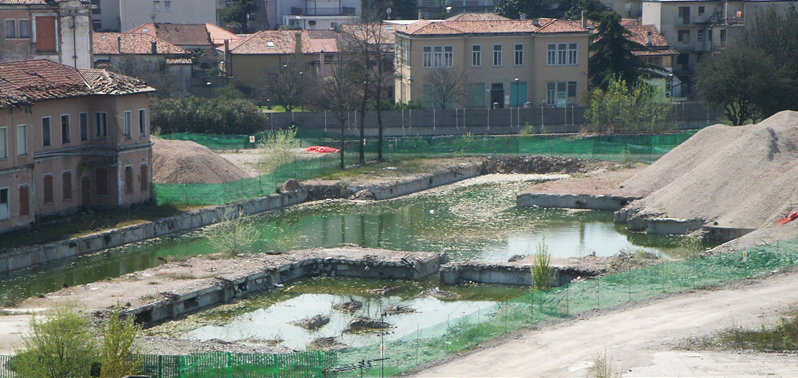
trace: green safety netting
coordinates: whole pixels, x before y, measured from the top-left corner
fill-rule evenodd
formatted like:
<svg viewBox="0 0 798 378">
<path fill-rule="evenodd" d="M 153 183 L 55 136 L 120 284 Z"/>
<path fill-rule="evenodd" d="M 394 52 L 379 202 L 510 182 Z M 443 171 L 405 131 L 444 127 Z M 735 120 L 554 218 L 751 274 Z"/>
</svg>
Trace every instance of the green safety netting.
<svg viewBox="0 0 798 378">
<path fill-rule="evenodd" d="M 688 131 L 676 134 L 617 136 L 591 136 L 587 137 L 542 135 L 478 136 L 471 135 L 451 136 L 384 138 L 384 157 L 390 159 L 417 156 L 548 155 L 619 161 L 635 161 L 651 163 L 693 135 L 696 131 Z M 222 204 L 261 197 L 275 193 L 276 187 L 289 178 L 301 180 L 320 176 L 340 169 L 340 154 L 325 154 L 296 161 L 277 168 L 274 173 L 221 184 L 152 184 L 153 190 L 157 203 L 200 205 Z M 166 139 L 190 140 L 214 149 L 250 148 L 258 145 L 267 133 L 254 134 L 256 143 L 249 143 L 249 135 L 211 135 L 176 133 L 162 136 Z M 335 134 L 309 127 L 299 126 L 296 131 L 302 146 L 321 145 L 340 148 L 340 141 Z M 359 162 L 359 137 L 347 135 L 344 158 L 345 166 L 352 166 Z M 374 161 L 377 156 L 377 141 L 373 138 L 365 138 L 365 161 Z"/>
</svg>

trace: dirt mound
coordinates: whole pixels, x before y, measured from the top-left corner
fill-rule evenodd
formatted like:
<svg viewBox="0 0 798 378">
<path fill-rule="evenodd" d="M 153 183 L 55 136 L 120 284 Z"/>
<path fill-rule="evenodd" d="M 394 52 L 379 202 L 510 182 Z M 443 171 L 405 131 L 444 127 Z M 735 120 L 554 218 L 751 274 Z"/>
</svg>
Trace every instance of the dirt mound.
<svg viewBox="0 0 798 378">
<path fill-rule="evenodd" d="M 786 215 L 798 206 L 798 139 L 798 112 L 783 111 L 758 124 L 739 127 L 716 125 L 702 130 L 642 172 L 623 183 L 625 189 L 649 193 L 647 197 L 632 204 L 633 209 L 643 216 L 652 217 L 664 216 L 691 219 L 700 219 L 718 226 L 768 229 L 782 235 L 765 235 L 769 237 L 782 238 L 798 225 L 775 227 L 777 219 Z"/>
<path fill-rule="evenodd" d="M 492 157 L 484 159 L 481 169 L 481 174 L 487 174 L 498 173 L 502 174 L 511 173 L 534 173 L 538 174 L 553 173 L 573 173 L 582 171 L 585 166 L 585 161 L 577 158 L 570 158 L 554 156 L 516 156 L 514 157 Z"/>
<path fill-rule="evenodd" d="M 206 147 L 190 141 L 166 140 L 155 137 L 151 137 L 153 144 L 153 183 L 219 183 L 233 181 L 250 177 L 245 172 Z"/>
</svg>

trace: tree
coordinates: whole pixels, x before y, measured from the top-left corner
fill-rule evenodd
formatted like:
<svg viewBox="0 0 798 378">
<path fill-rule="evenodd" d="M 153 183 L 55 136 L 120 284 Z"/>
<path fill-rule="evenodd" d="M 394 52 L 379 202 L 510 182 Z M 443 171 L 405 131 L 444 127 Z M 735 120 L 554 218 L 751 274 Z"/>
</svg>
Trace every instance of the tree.
<svg viewBox="0 0 798 378">
<path fill-rule="evenodd" d="M 544 17 L 549 17 L 560 18 L 565 10 L 571 6 L 563 7 L 561 11 L 559 2 L 568 0 L 500 0 L 494 9 L 495 14 L 514 19 L 519 19 L 521 13 L 525 13 L 528 19 Z"/>
<path fill-rule="evenodd" d="M 341 140 L 340 151 L 340 158 L 341 169 L 345 169 L 344 153 L 345 149 L 345 125 L 350 116 L 350 112 L 357 110 L 360 100 L 362 96 L 360 92 L 364 89 L 358 84 L 357 73 L 353 71 L 354 66 L 347 64 L 343 54 L 338 54 L 338 60 L 329 71 L 329 75 L 320 80 L 314 103 L 319 108 L 332 111 L 339 123 L 340 127 Z"/>
<path fill-rule="evenodd" d="M 303 105 L 307 93 L 313 81 L 313 74 L 297 56 L 284 64 L 283 66 L 267 71 L 265 84 L 264 95 L 273 100 L 279 105 L 283 106 L 287 112 L 291 112 L 295 108 Z"/>
<path fill-rule="evenodd" d="M 103 326 L 103 338 L 100 345 L 101 361 L 101 378 L 115 378 L 138 373 L 143 362 L 143 358 L 134 344 L 136 336 L 140 332 L 140 327 L 136 325 L 131 317 L 124 318 L 121 314 L 118 303 L 115 308 L 111 310 L 106 321 Z"/>
<path fill-rule="evenodd" d="M 148 61 L 134 56 L 124 56 L 114 64 L 111 70 L 121 74 L 138 78 L 145 81 L 149 85 L 157 90 L 155 96 L 160 98 L 177 97 L 186 92 L 183 83 L 183 79 L 179 76 L 168 71 L 165 61 L 155 62 Z"/>
<path fill-rule="evenodd" d="M 455 106 L 459 103 L 462 103 L 467 95 L 467 91 L 466 87 L 468 79 L 466 75 L 461 71 L 455 68 L 445 68 L 443 69 L 436 69 L 429 72 L 425 77 L 427 83 L 425 96 L 429 98 L 434 108 L 446 109 Z"/>
<path fill-rule="evenodd" d="M 23 348 L 17 351 L 17 358 L 14 363 L 18 376 L 28 378 L 45 378 L 88 377 L 93 363 L 99 362 L 99 357 L 97 341 L 93 335 L 88 317 L 71 304 L 60 304 L 49 311 L 48 320 L 39 320 L 35 315 L 31 319 L 31 332 L 23 338 Z"/>
<path fill-rule="evenodd" d="M 392 13 L 390 14 L 390 18 L 396 20 L 412 20 L 417 18 L 418 14 L 418 5 L 417 1 L 413 0 L 391 0 L 390 5 L 391 10 L 392 8 Z"/>
<path fill-rule="evenodd" d="M 552 282 L 555 278 L 553 269 L 551 266 L 551 258 L 548 252 L 548 248 L 545 242 L 545 237 L 536 247 L 536 252 L 533 256 L 533 262 L 530 268 L 533 289 L 538 290 L 546 290 L 551 288 Z"/>
<path fill-rule="evenodd" d="M 647 51 L 647 47 L 629 39 L 632 35 L 630 31 L 621 25 L 621 15 L 612 11 L 608 11 L 599 14 L 595 13 L 590 15 L 591 19 L 598 22 L 593 42 L 588 49 L 592 54 L 588 59 L 589 73 L 589 84 L 591 88 L 599 88 L 606 90 L 610 82 L 616 77 L 630 85 L 635 84 L 640 77 L 649 78 L 664 78 L 667 71 L 662 67 L 644 62 L 632 53 L 635 51 Z"/>
<path fill-rule="evenodd" d="M 240 0 L 238 3 L 232 4 L 218 10 L 220 22 L 225 25 L 233 25 L 238 26 L 243 29 L 247 28 L 248 15 L 257 12 L 258 7 L 254 0 Z"/>
<path fill-rule="evenodd" d="M 616 77 L 611 80 L 606 91 L 596 88 L 592 93 L 590 108 L 586 111 L 585 116 L 590 123 L 590 131 L 601 133 L 625 133 L 660 132 L 673 127 L 673 113 L 670 103 L 659 88 L 640 81 L 630 86 L 621 79 Z"/>
<path fill-rule="evenodd" d="M 787 109 L 789 105 L 790 95 L 785 96 L 793 91 L 794 75 L 790 75 L 788 68 L 784 66 L 779 67 L 765 50 L 744 43 L 700 59 L 696 73 L 697 86 L 704 101 L 713 106 L 722 107 L 726 118 L 734 125 L 741 125 L 748 121 L 756 122 L 769 116 L 780 110 Z"/>
<path fill-rule="evenodd" d="M 599 0 L 577 0 L 579 1 L 574 1 L 570 8 L 564 13 L 562 18 L 566 19 L 573 20 L 581 19 L 581 15 L 582 11 L 586 11 L 588 15 L 595 13 L 602 13 L 611 10 Z"/>
</svg>

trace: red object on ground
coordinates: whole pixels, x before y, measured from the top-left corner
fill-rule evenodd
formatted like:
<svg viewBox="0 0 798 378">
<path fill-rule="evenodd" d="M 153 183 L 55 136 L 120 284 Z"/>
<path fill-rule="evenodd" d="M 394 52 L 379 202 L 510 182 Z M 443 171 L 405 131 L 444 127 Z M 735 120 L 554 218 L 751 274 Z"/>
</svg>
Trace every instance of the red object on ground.
<svg viewBox="0 0 798 378">
<path fill-rule="evenodd" d="M 307 148 L 306 149 L 307 152 L 328 153 L 335 153 L 339 152 L 339 150 L 335 148 L 326 146 L 311 146 Z"/>
<path fill-rule="evenodd" d="M 798 212 L 793 212 L 789 214 L 789 217 L 779 219 L 778 223 L 779 225 L 783 225 L 789 222 L 798 218 Z"/>
</svg>

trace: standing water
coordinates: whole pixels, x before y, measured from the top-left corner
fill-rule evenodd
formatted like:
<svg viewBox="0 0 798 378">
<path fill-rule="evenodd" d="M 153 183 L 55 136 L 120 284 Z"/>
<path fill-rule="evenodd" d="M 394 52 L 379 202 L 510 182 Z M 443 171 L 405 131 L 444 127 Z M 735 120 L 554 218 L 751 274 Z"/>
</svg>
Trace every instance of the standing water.
<svg viewBox="0 0 798 378">
<path fill-rule="evenodd" d="M 452 260 L 505 261 L 513 255 L 534 253 L 537 245 L 545 239 L 549 253 L 556 256 L 613 255 L 621 251 L 644 250 L 663 257 L 682 256 L 703 250 L 703 245 L 684 242 L 684 238 L 627 233 L 625 227 L 612 224 L 612 212 L 601 211 L 516 208 L 516 195 L 544 177 L 533 175 L 489 175 L 388 201 L 370 202 L 334 201 L 309 203 L 262 214 L 254 218 L 262 239 L 253 249 L 257 251 L 282 251 L 318 247 L 334 247 L 349 243 L 366 247 L 417 252 L 446 252 Z M 57 290 L 64 284 L 77 285 L 119 276 L 158 265 L 157 257 L 168 259 L 216 252 L 210 247 L 203 229 L 180 236 L 162 238 L 124 246 L 52 266 L 3 274 L 0 278 L 0 305 L 13 303 L 25 298 Z"/>
</svg>

